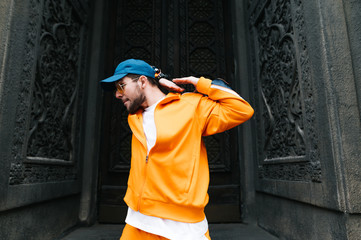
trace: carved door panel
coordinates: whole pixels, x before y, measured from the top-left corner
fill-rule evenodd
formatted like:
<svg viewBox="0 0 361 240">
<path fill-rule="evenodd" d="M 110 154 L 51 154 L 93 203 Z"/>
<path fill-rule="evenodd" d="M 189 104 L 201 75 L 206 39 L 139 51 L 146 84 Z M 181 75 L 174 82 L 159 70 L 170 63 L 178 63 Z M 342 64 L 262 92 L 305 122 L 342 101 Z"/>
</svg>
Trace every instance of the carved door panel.
<svg viewBox="0 0 361 240">
<path fill-rule="evenodd" d="M 232 47 L 230 32 L 227 22 L 229 7 L 227 1 L 207 0 L 194 0 L 190 1 L 180 0 L 167 1 L 155 0 L 124 1 L 112 1 L 110 5 L 110 22 L 114 24 L 109 32 L 108 40 L 109 44 L 107 63 L 108 63 L 107 76 L 112 74 L 118 63 L 128 58 L 135 58 L 142 59 L 161 68 L 163 72 L 175 77 L 194 75 L 195 76 L 205 76 L 210 78 L 221 77 L 226 79 L 232 84 Z M 103 140 L 102 150 L 99 218 L 100 222 L 120 222 L 124 220 L 127 208 L 123 200 L 126 188 L 130 164 L 130 150 L 131 132 L 127 123 L 127 113 L 121 102 L 109 94 L 104 96 Z M 205 138 L 208 154 L 211 176 L 211 180 L 209 192 L 210 202 L 206 210 L 207 217 L 210 222 L 240 221 L 240 181 L 235 132 L 229 130 L 228 132 Z"/>
<path fill-rule="evenodd" d="M 317 129 L 315 129 L 315 114 L 314 103 L 315 99 L 311 75 L 308 48 L 306 42 L 306 31 L 304 23 L 303 9 L 304 5 L 302 1 L 290 0 L 275 0 L 267 1 L 249 2 L 248 6 L 250 35 L 251 39 L 252 81 L 254 85 L 254 100 L 256 112 L 255 116 L 257 127 L 256 136 L 257 140 L 258 178 L 257 190 L 298 200 L 303 198 L 302 193 L 298 188 L 318 189 L 322 177 L 319 150 L 317 145 L 318 139 Z"/>
<path fill-rule="evenodd" d="M 0 183 L 0 188 L 5 190 L 6 194 L 1 193 L 0 202 L 1 210 L 33 204 L 37 202 L 47 201 L 79 192 L 80 172 L 79 167 L 81 156 L 81 127 L 83 111 L 78 110 L 84 108 L 84 75 L 80 70 L 84 63 L 85 56 L 84 49 L 87 33 L 84 29 L 87 21 L 86 2 L 82 1 L 31 1 L 23 5 L 25 14 L 23 19 L 24 27 L 24 39 L 17 37 L 13 44 L 19 56 L 19 74 L 11 78 L 11 88 L 14 92 L 8 102 L 1 103 L 14 110 L 14 116 L 10 114 L 0 114 L 2 121 L 11 122 L 16 118 L 13 127 L 6 126 L 1 134 L 8 132 L 11 138 L 5 140 L 11 145 L 11 155 L 2 158 L 3 162 L 9 160 L 9 163 L 1 166 L 9 166 L 8 182 L 4 189 Z M 8 69 L 10 77 L 13 66 Z"/>
</svg>

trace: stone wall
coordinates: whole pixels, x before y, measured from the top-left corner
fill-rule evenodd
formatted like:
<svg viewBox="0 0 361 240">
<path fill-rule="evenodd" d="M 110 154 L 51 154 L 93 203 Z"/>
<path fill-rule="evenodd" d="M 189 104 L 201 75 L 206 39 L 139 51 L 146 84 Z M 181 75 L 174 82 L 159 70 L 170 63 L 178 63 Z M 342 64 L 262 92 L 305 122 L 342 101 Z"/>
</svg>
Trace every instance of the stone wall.
<svg viewBox="0 0 361 240">
<path fill-rule="evenodd" d="M 87 17 L 89 6 L 87 1 L 69 0 L 54 1 L 32 0 L 23 2 L 10 0 L 1 2 L 0 7 L 0 64 L 0 194 L 0 220 L 1 226 L 0 239 L 50 239 L 60 233 L 76 224 L 78 220 L 82 171 L 82 127 L 85 99 L 85 66 L 87 39 Z"/>
<path fill-rule="evenodd" d="M 360 224 L 354 224 L 361 219 L 360 202 L 361 136 L 360 113 L 361 108 L 360 81 L 360 41 L 361 31 L 359 24 L 361 5 L 360 1 L 340 1 L 260 0 L 246 2 L 250 47 L 250 70 L 251 92 L 256 112 L 253 123 L 254 131 L 255 174 L 258 223 L 264 228 L 286 239 L 359 239 L 361 235 Z"/>
<path fill-rule="evenodd" d="M 6 240 L 26 239 L 33 240 L 44 239 L 51 240 L 56 239 L 63 234 L 63 232 L 76 225 L 78 221 L 79 205 L 79 196 L 71 196 L 58 199 L 52 201 L 48 201 L 21 208 L 16 208 L 6 211 L 2 211 L 0 214 L 0 238 Z"/>
</svg>

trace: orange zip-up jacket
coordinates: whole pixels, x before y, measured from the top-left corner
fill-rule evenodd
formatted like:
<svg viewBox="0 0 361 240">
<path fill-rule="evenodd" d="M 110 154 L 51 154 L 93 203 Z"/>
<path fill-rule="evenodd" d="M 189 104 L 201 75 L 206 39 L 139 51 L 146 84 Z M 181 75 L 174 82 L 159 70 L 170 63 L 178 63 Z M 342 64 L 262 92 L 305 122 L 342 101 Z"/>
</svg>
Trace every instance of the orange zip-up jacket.
<svg viewBox="0 0 361 240">
<path fill-rule="evenodd" d="M 169 93 L 155 108 L 154 115 L 157 137 L 155 144 L 147 156 L 147 145 L 143 127 L 142 110 L 128 116 L 128 122 L 133 133 L 132 140 L 132 148 L 131 167 L 128 182 L 128 187 L 124 200 L 130 208 L 146 215 L 183 222 L 193 223 L 202 221 L 205 217 L 204 210 L 209 198 L 207 193 L 209 182 L 209 170 L 206 149 L 201 137 L 222 132 L 243 123 L 252 117 L 254 110 L 247 102 L 230 89 L 211 84 L 211 80 L 201 77 L 198 82 L 196 88 L 199 93 L 187 93 L 183 94 Z"/>
</svg>

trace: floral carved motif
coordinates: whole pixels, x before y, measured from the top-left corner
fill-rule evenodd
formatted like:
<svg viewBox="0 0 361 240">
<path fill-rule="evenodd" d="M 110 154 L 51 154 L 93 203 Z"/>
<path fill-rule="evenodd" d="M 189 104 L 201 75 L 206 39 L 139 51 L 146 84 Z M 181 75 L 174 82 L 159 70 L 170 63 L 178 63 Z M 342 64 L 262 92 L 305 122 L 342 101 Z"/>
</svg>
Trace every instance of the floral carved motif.
<svg viewBox="0 0 361 240">
<path fill-rule="evenodd" d="M 24 48 L 22 79 L 21 78 L 17 107 L 17 118 L 15 124 L 13 146 L 12 150 L 13 160 L 10 166 L 9 185 L 64 181 L 77 179 L 78 169 L 75 158 L 79 151 L 76 144 L 79 138 L 81 111 L 76 111 L 81 103 L 82 91 L 78 90 L 82 87 L 79 71 L 83 59 L 81 50 L 84 37 L 83 27 L 86 23 L 86 10 L 84 2 L 63 0 L 55 1 L 29 0 L 28 19 L 29 17 L 26 42 Z"/>
<path fill-rule="evenodd" d="M 32 98 L 30 130 L 28 139 L 27 154 L 28 157 L 37 157 L 70 161 L 73 153 L 73 137 L 76 124 L 75 113 L 79 78 L 78 77 L 80 32 L 80 23 L 74 17 L 71 5 L 65 2 L 51 1 L 45 1 L 44 5 L 43 20 L 41 26 L 41 33 L 39 41 L 39 47 L 35 79 Z"/>
<path fill-rule="evenodd" d="M 305 155 L 305 145 L 303 119 L 302 98 L 299 75 L 300 70 L 297 64 L 296 46 L 297 44 L 294 34 L 290 9 L 289 1 L 278 1 L 278 5 L 269 7 L 265 9 L 264 18 L 257 24 L 257 28 L 259 44 L 259 73 L 260 89 L 263 105 L 262 114 L 263 118 L 265 135 L 264 150 L 266 159 L 271 159 L 292 156 L 300 156 Z"/>
<path fill-rule="evenodd" d="M 252 45 L 254 50 L 252 58 L 254 80 L 255 78 L 254 90 L 257 96 L 256 107 L 257 112 L 256 117 L 258 128 L 257 136 L 258 154 L 260 160 L 259 173 L 260 178 L 296 181 L 312 181 L 317 182 L 321 181 L 321 169 L 317 149 L 317 138 L 314 127 L 313 93 L 312 86 L 308 70 L 308 61 L 307 46 L 304 33 L 304 24 L 301 1 L 287 0 L 270 0 L 268 1 L 258 1 L 257 5 L 252 3 L 253 12 L 249 17 L 250 28 L 255 41 Z"/>
</svg>

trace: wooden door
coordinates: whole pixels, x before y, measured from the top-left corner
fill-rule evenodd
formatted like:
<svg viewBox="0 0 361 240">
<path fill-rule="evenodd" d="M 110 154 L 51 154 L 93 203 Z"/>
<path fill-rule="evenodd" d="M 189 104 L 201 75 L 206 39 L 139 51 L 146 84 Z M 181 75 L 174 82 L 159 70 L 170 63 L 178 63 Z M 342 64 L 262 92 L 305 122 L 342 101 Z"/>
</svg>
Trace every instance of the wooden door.
<svg viewBox="0 0 361 240">
<path fill-rule="evenodd" d="M 109 11 L 110 22 L 112 23 L 108 38 L 107 76 L 112 74 L 118 63 L 129 58 L 142 59 L 153 65 L 160 67 L 162 71 L 174 77 L 189 76 L 205 76 L 213 79 L 217 77 L 225 78 L 230 84 L 234 83 L 233 74 L 233 64 L 232 48 L 228 1 L 210 0 L 174 0 L 170 1 L 152 0 L 114 0 L 110 2 Z M 110 94 L 105 94 L 104 100 L 102 152 L 100 166 L 99 221 L 116 223 L 124 221 L 127 209 L 123 199 L 126 189 L 130 163 L 130 150 L 131 132 L 127 123 L 127 113 L 121 102 L 117 100 Z M 209 222 L 240 222 L 240 173 L 235 130 L 205 138 L 210 166 L 211 178 L 209 191 L 210 199 L 206 212 Z"/>
</svg>

